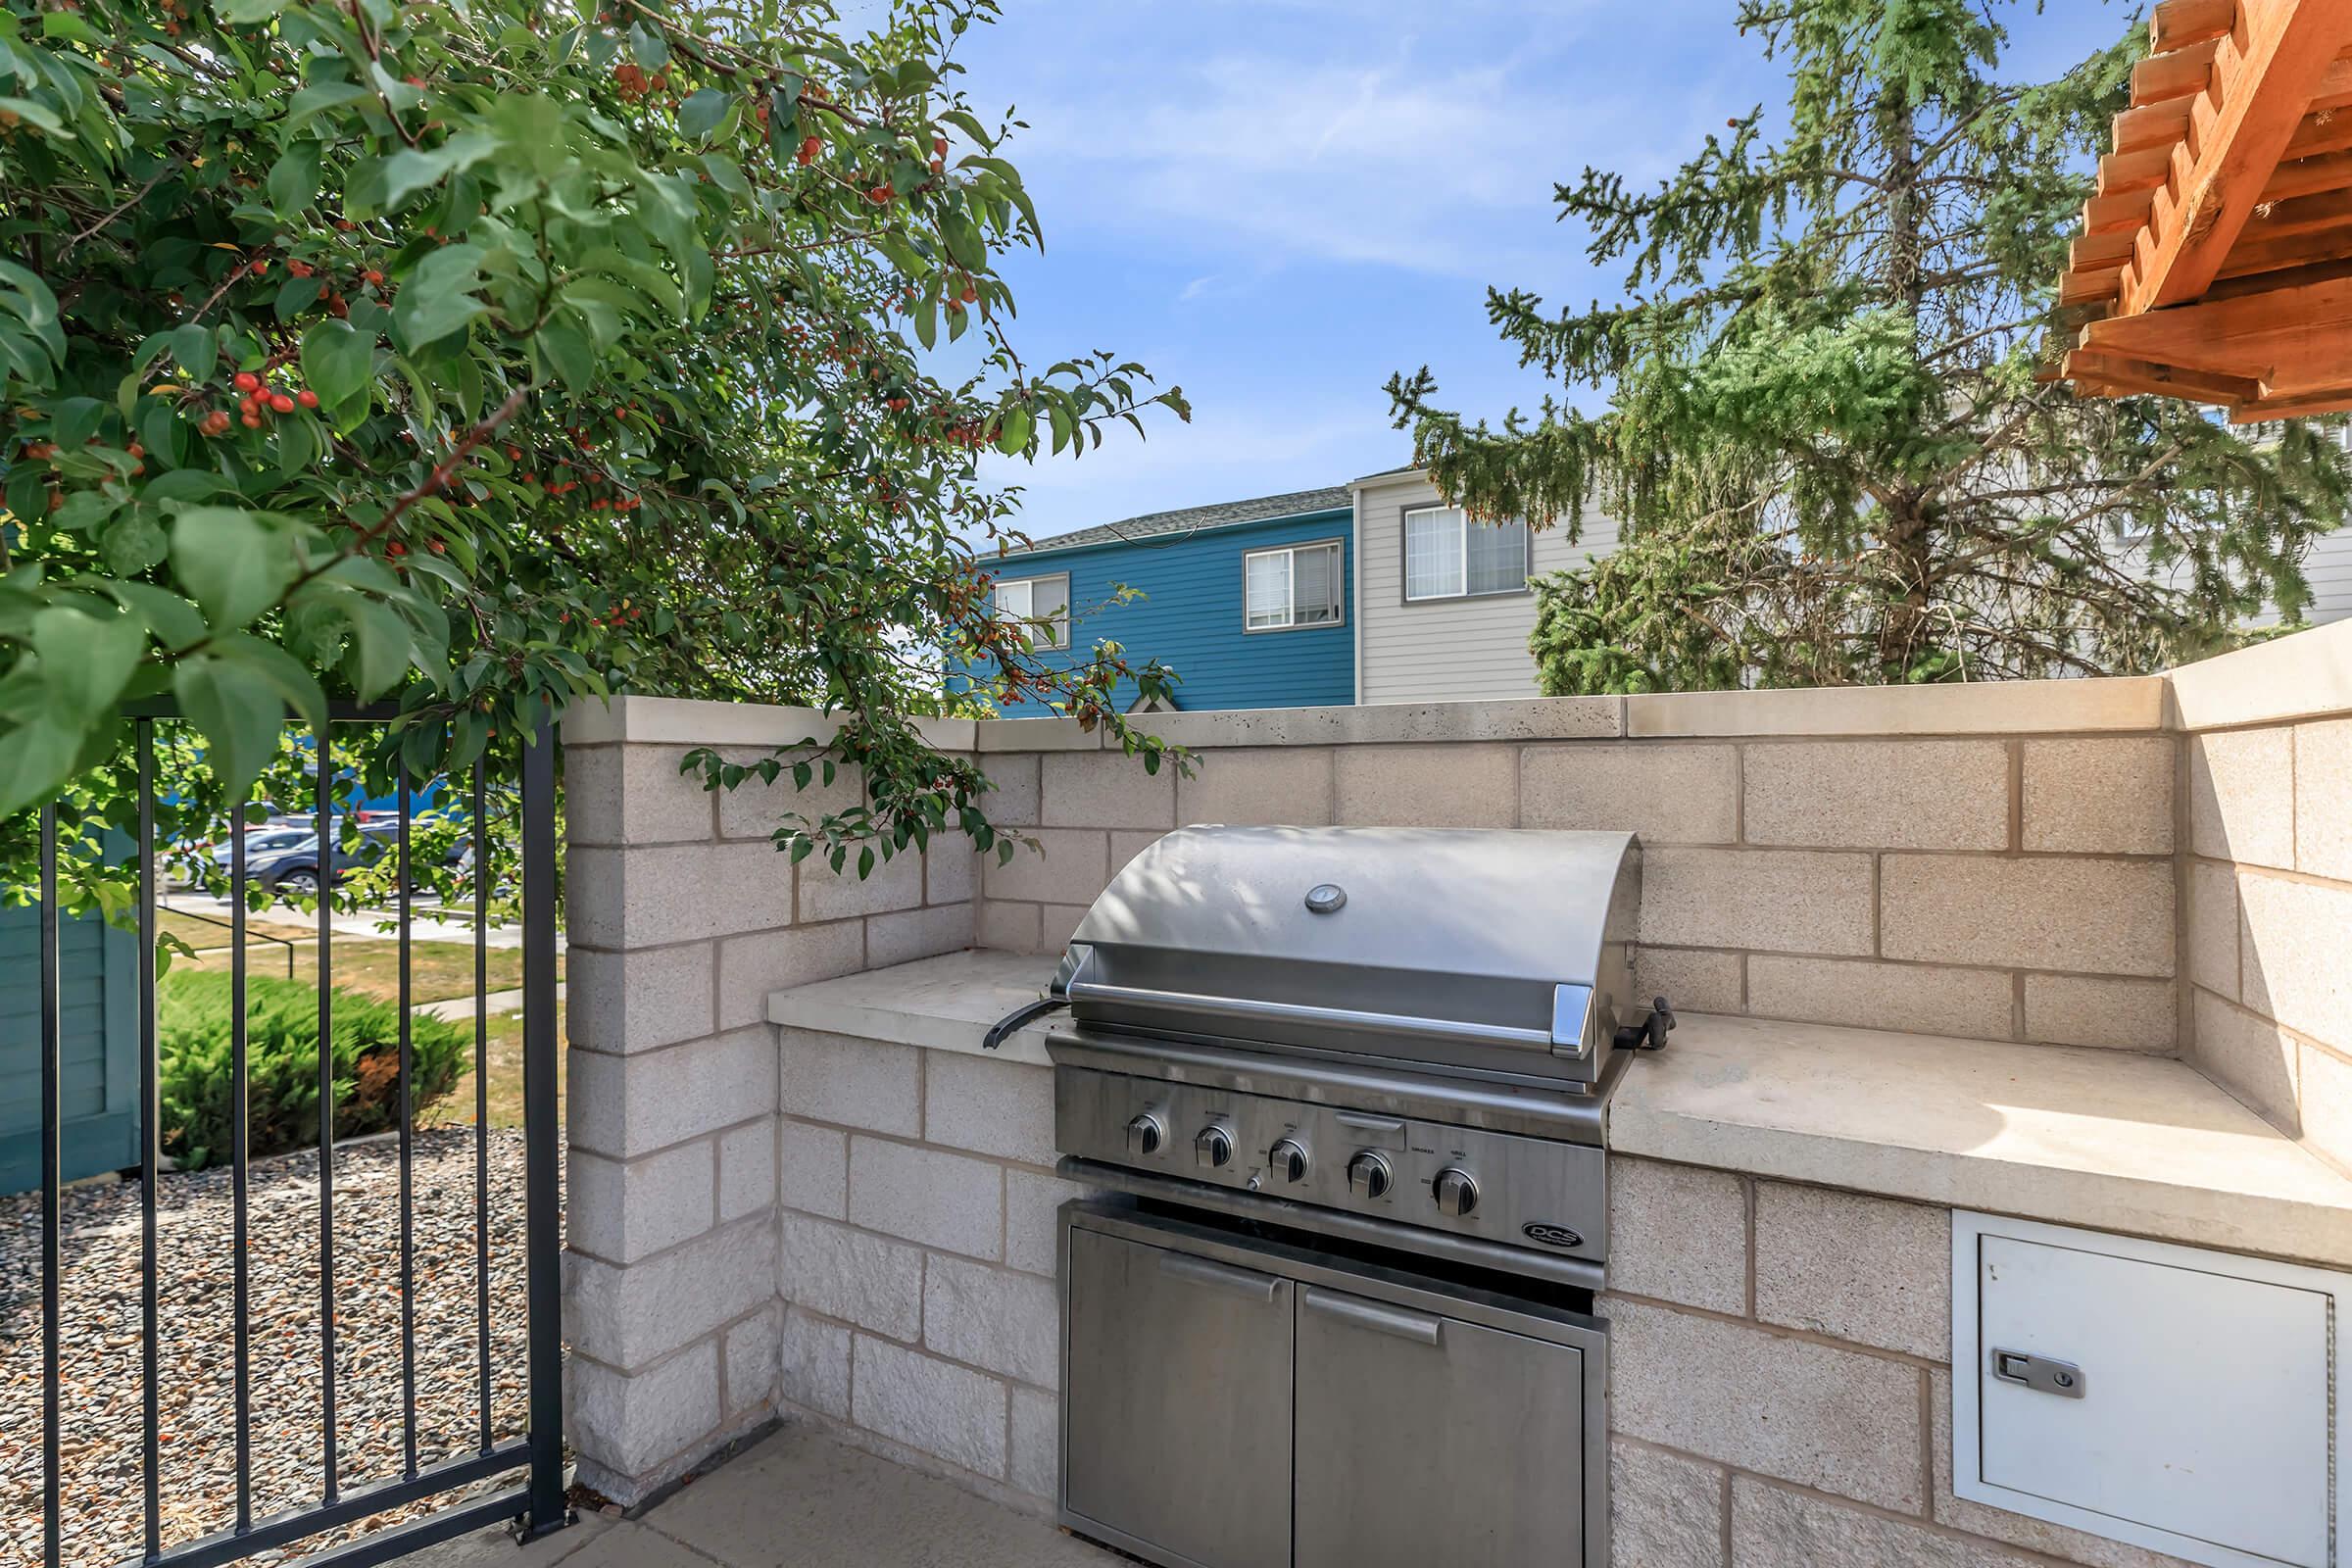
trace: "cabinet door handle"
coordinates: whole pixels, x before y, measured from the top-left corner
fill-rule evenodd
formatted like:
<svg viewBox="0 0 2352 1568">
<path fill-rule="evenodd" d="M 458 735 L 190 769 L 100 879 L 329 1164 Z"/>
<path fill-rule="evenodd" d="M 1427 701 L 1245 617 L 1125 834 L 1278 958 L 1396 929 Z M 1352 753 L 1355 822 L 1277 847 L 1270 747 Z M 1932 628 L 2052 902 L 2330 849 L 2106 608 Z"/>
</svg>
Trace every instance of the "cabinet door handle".
<svg viewBox="0 0 2352 1568">
<path fill-rule="evenodd" d="M 1305 1309 L 1368 1330 L 1436 1348 L 1442 1343 L 1444 1319 L 1353 1296 L 1307 1287 L 1303 1298 Z"/>
<path fill-rule="evenodd" d="M 1282 1282 L 1277 1277 L 1236 1267 L 1190 1254 L 1162 1250 L 1157 1261 L 1159 1272 L 1173 1277 L 1259 1301 L 1272 1301 Z"/>
</svg>

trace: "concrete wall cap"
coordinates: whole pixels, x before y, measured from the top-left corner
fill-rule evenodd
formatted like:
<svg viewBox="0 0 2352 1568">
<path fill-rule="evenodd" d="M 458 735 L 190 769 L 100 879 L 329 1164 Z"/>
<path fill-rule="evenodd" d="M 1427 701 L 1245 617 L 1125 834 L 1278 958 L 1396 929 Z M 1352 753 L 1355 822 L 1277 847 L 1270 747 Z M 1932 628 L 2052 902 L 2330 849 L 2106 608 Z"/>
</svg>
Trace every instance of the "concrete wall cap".
<svg viewBox="0 0 2352 1568">
<path fill-rule="evenodd" d="M 2352 619 L 2307 630 L 2173 669 L 2167 677 L 2167 726 L 2189 731 L 2352 712 Z"/>
<path fill-rule="evenodd" d="M 698 746 L 773 746 L 830 740 L 847 717 L 807 708 L 634 695 L 581 702 L 565 711 L 561 736 L 568 747 L 617 743 Z M 940 750 L 969 752 L 974 746 L 974 720 L 918 718 L 912 721 L 927 743 Z"/>
</svg>

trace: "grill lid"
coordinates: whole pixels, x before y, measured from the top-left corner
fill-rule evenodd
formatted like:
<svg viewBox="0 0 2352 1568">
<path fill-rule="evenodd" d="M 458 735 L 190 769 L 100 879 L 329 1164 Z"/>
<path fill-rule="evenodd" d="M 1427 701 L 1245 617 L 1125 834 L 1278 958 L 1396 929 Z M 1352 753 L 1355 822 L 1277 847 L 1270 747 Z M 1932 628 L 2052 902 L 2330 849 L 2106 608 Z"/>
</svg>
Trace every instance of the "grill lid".
<svg viewBox="0 0 2352 1568">
<path fill-rule="evenodd" d="M 1631 1021 L 1629 953 L 1640 897 L 1640 846 L 1627 832 L 1192 826 L 1165 836 L 1126 865 L 1075 930 L 1059 983 L 1079 1023 L 1225 1038 L 1355 1056 L 1409 1058 L 1443 1070 L 1591 1082 L 1620 1021 Z"/>
</svg>

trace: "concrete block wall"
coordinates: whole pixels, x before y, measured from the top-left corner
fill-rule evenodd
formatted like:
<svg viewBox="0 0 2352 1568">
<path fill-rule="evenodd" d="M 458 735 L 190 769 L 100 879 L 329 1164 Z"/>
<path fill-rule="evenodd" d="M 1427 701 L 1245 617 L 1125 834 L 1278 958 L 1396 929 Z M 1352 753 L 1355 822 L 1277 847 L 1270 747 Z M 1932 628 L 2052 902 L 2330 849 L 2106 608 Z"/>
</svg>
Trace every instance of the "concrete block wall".
<svg viewBox="0 0 2352 1568">
<path fill-rule="evenodd" d="M 1950 1210 L 1688 1166 L 1611 1156 L 1611 1288 L 1601 1306 L 1611 1324 L 1613 1560 L 1622 1568 L 1809 1568 L 1821 1564 L 1934 1564 L 1959 1568 L 2022 1568 L 2054 1561 L 2107 1568 L 2180 1568 L 2179 1559 L 1956 1497 L 1951 1485 Z"/>
<path fill-rule="evenodd" d="M 855 775 L 805 791 L 757 783 L 717 796 L 678 768 L 694 744 L 712 744 L 754 761 L 771 746 L 831 733 L 819 714 L 666 702 L 595 710 L 566 719 L 564 757 L 567 843 L 568 1189 L 564 1289 L 567 1427 L 585 1481 L 623 1503 L 638 1500 L 775 1412 L 786 1327 L 779 1292 L 778 1163 L 798 1151 L 780 1144 L 779 1058 L 764 1001 L 776 988 L 961 949 L 972 943 L 973 856 L 958 841 L 901 858 L 864 882 L 776 853 L 767 836 L 787 809 L 814 818 L 857 800 Z"/>
<path fill-rule="evenodd" d="M 1152 725 L 1198 755 L 1195 777 L 1148 776 L 1133 760 L 1057 720 L 985 723 L 977 736 L 984 765 L 1000 785 L 991 811 L 1042 847 L 982 868 L 976 929 L 983 947 L 1054 952 L 1112 874 L 1163 831 L 1190 822 L 1633 829 L 1646 846 L 1640 984 L 1691 1010 L 2172 1054 L 2178 1047 L 2175 737 L 2163 732 L 2162 681 L 2151 679 L 1962 688 L 1780 693 L 1155 715 Z"/>
<path fill-rule="evenodd" d="M 2187 823 L 2182 872 L 2184 968 L 2192 1016 L 2191 1059 L 2208 1075 L 2334 1165 L 2352 1173 L 2352 629 L 2339 624 L 2176 672 L 2176 717 L 2185 731 L 2180 770 Z"/>
<path fill-rule="evenodd" d="M 781 1398 L 786 1406 L 824 1423 L 854 1442 L 1033 1512 L 1051 1506 L 1058 1464 L 1059 1310 L 1056 1290 L 1056 1209 L 1084 1190 L 1054 1175 L 1052 1071 L 1045 1065 L 784 1028 L 780 1186 Z"/>
</svg>

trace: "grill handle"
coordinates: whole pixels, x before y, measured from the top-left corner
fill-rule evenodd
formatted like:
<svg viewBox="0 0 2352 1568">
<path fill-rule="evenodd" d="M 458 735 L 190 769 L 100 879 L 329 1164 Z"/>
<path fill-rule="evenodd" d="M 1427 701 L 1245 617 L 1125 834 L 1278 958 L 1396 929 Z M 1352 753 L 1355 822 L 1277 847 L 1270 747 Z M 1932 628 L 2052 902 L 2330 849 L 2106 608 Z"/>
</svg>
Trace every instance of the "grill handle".
<svg viewBox="0 0 2352 1568">
<path fill-rule="evenodd" d="M 1225 1264 L 1187 1253 L 1162 1251 L 1156 1261 L 1159 1272 L 1209 1288 L 1262 1302 L 1274 1300 L 1281 1282 L 1277 1277 Z"/>
<path fill-rule="evenodd" d="M 1096 1003 L 1171 1009 L 1216 1017 L 1250 1021 L 1305 1024 L 1396 1036 L 1445 1039 L 1469 1043 L 1550 1050 L 1554 1042 L 1550 1031 L 1499 1025 L 1490 1025 L 1308 1004 L 1124 986 L 1087 980 L 1073 980 L 1066 991 L 1071 1004 Z"/>
<path fill-rule="evenodd" d="M 1444 1322 L 1441 1318 L 1309 1285 L 1304 1291 L 1303 1301 L 1306 1310 L 1342 1321 L 1360 1328 L 1432 1347 L 1442 1344 Z"/>
<path fill-rule="evenodd" d="M 1051 995 L 1026 1004 L 999 1020 L 984 1033 L 982 1044 L 983 1050 L 994 1051 L 1000 1049 L 1004 1040 L 1039 1017 L 1068 1004 L 1067 998 Z"/>
</svg>

